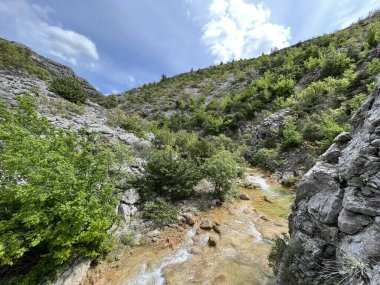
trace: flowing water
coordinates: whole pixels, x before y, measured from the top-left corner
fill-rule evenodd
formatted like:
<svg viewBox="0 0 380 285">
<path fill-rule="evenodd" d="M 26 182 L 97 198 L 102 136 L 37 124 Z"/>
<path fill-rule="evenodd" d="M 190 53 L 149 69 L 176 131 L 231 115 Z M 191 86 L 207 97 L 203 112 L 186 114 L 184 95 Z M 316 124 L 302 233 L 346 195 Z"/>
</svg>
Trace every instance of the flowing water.
<svg viewBox="0 0 380 285">
<path fill-rule="evenodd" d="M 269 183 L 261 172 L 250 170 L 246 176 L 246 181 L 258 183 L 261 188 L 252 190 L 239 188 L 238 192 L 249 194 L 250 200 L 225 203 L 222 207 L 212 209 L 202 213 L 197 217 L 199 222 L 191 228 L 181 229 L 170 229 L 162 233 L 162 243 L 132 248 L 118 263 L 114 270 L 107 271 L 93 284 L 142 285 L 160 285 L 201 284 L 208 285 L 225 284 L 232 285 L 255 284 L 260 285 L 271 284 L 273 277 L 272 270 L 267 266 L 267 258 L 273 238 L 287 232 L 287 222 L 286 218 L 289 212 L 289 207 L 295 197 L 293 192 L 278 185 Z M 206 218 L 210 219 L 219 224 L 220 235 L 213 231 L 199 230 L 199 223 Z M 217 247 L 208 247 L 209 236 L 213 236 L 217 241 Z M 180 241 L 171 248 L 166 242 L 170 239 Z"/>
</svg>

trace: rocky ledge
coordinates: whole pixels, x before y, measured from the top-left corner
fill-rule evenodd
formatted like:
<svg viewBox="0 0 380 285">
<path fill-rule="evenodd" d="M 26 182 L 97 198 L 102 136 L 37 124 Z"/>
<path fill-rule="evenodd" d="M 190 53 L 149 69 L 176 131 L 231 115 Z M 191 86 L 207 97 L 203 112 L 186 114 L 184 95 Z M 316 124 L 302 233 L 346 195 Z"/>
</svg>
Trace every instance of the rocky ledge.
<svg viewBox="0 0 380 285">
<path fill-rule="evenodd" d="M 342 133 L 335 140 L 333 145 L 320 157 L 320 161 L 311 169 L 305 175 L 300 183 L 292 213 L 289 218 L 290 240 L 282 259 L 276 284 L 297 284 L 298 280 L 311 280 L 313 284 L 322 284 L 326 281 L 342 281 L 342 284 L 380 284 L 380 158 L 379 154 L 380 146 L 380 80 L 372 94 L 351 120 L 353 128 L 352 133 Z"/>
</svg>

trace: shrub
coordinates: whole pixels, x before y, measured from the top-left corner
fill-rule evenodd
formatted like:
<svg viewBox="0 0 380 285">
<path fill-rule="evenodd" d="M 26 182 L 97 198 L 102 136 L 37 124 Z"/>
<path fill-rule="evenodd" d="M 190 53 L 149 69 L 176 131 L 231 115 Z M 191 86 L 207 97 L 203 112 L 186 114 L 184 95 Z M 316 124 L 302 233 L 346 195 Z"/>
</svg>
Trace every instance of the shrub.
<svg viewBox="0 0 380 285">
<path fill-rule="evenodd" d="M 143 211 L 143 218 L 148 220 L 152 220 L 157 225 L 161 227 L 165 225 L 167 225 L 174 221 L 178 218 L 179 212 L 178 208 L 175 207 L 169 203 L 168 203 L 162 198 L 157 198 L 154 202 L 150 201 L 145 203 Z"/>
<path fill-rule="evenodd" d="M 69 101 L 76 103 L 84 103 L 86 100 L 88 95 L 87 94 L 78 81 L 71 77 L 54 77 L 50 85 L 50 90 L 61 96 Z"/>
<path fill-rule="evenodd" d="M 327 52 L 321 57 L 321 61 L 320 63 L 321 69 L 320 73 L 322 77 L 335 76 L 341 75 L 349 66 L 351 60 L 346 54 L 342 52 L 338 52 L 333 48 L 331 47 L 328 52 Z"/>
<path fill-rule="evenodd" d="M 380 60 L 379 58 L 375 58 L 370 62 L 368 63 L 367 68 L 367 72 L 372 75 L 375 76 L 379 74 L 380 74 Z"/>
<path fill-rule="evenodd" d="M 287 241 L 289 241 L 285 238 L 279 237 L 277 237 L 274 242 L 273 246 L 271 247 L 270 252 L 268 256 L 268 262 L 269 266 L 273 269 L 274 274 L 277 275 L 280 264 L 285 250 L 287 246 Z"/>
<path fill-rule="evenodd" d="M 162 197 L 173 200 L 183 199 L 188 197 L 193 193 L 193 188 L 200 179 L 200 176 L 196 167 L 192 161 L 183 158 L 176 152 L 169 148 L 164 148 L 164 149 L 153 152 L 150 156 L 147 163 L 143 177 L 137 181 L 138 186 L 141 191 L 143 196 L 148 197 L 152 192 Z"/>
<path fill-rule="evenodd" d="M 275 170 L 282 165 L 282 161 L 279 158 L 279 154 L 277 149 L 274 149 L 260 148 L 254 155 L 252 159 L 253 164 L 267 169 L 273 171 Z"/>
<path fill-rule="evenodd" d="M 134 242 L 134 239 L 132 235 L 127 233 L 125 234 L 124 234 L 121 240 L 122 243 L 127 246 L 132 246 Z"/>
<path fill-rule="evenodd" d="M 220 151 L 211 157 L 206 160 L 203 167 L 205 176 L 209 179 L 214 186 L 217 196 L 223 200 L 224 200 L 227 193 L 231 190 L 232 186 L 233 179 L 237 177 L 238 170 L 236 161 L 234 156 L 229 152 L 224 150 Z"/>
<path fill-rule="evenodd" d="M 112 154 L 109 147 L 96 138 L 96 134 L 84 131 L 74 132 L 53 129 L 47 122 L 47 118 L 38 116 L 34 109 L 34 102 L 30 96 L 19 96 L 19 105 L 14 112 L 10 112 L 7 105 L 0 103 L 0 139 L 3 143 L 0 153 L 0 217 L 0 271 L 5 275 L 19 270 L 21 277 L 15 284 L 37 284 L 52 271 L 74 256 L 98 257 L 108 251 L 112 245 L 110 229 L 117 217 L 114 210 L 116 203 L 115 187 L 109 169 L 114 168 Z"/>
<path fill-rule="evenodd" d="M 372 48 L 377 46 L 380 42 L 380 24 L 378 21 L 377 23 L 373 23 L 368 26 L 367 36 L 366 37 L 366 41 L 369 47 Z"/>
<path fill-rule="evenodd" d="M 302 141 L 302 137 L 301 133 L 296 130 L 296 126 L 294 121 L 294 117 L 288 116 L 285 120 L 285 124 L 283 132 L 283 137 L 281 142 L 281 146 L 285 149 L 290 149 L 288 148 L 296 147 L 300 145 Z"/>
</svg>

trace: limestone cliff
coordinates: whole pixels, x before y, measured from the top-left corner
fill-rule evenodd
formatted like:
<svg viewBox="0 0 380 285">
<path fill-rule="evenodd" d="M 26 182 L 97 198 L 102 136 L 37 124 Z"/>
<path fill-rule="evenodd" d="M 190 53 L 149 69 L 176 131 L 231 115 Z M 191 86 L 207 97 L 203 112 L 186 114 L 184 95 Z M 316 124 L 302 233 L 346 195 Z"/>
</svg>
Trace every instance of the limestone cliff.
<svg viewBox="0 0 380 285">
<path fill-rule="evenodd" d="M 370 97 L 351 119 L 353 129 L 352 133 L 343 133 L 336 138 L 333 145 L 321 156 L 320 160 L 303 178 L 298 188 L 296 200 L 289 218 L 290 234 L 291 238 L 283 256 L 277 280 L 277 284 L 305 284 L 305 280 L 310 280 L 310 284 L 333 284 L 340 281 L 344 284 L 380 284 L 380 159 L 379 155 L 380 143 L 380 80 Z M 333 283 L 323 283 L 328 281 Z"/>
</svg>

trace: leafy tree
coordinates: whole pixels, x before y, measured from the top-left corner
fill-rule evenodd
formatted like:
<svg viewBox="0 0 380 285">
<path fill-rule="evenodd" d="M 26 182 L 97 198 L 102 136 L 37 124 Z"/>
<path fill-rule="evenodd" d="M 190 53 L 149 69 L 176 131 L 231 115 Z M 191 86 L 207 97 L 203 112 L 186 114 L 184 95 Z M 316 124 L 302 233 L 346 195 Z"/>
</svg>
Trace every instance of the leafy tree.
<svg viewBox="0 0 380 285">
<path fill-rule="evenodd" d="M 114 210 L 116 204 L 113 180 L 109 173 L 114 161 L 108 147 L 96 138 L 96 134 L 83 130 L 78 133 L 53 129 L 48 123 L 46 118 L 35 114 L 33 98 L 29 96 L 20 96 L 19 105 L 14 112 L 9 111 L 6 104 L 0 103 L 0 139 L 1 143 L 0 160 L 0 270 L 6 275 L 14 270 L 26 275 L 16 280 L 14 284 L 40 284 L 43 277 L 74 256 L 83 256 L 95 258 L 109 250 L 112 244 L 110 229 L 116 218 Z"/>
<path fill-rule="evenodd" d="M 155 151 L 151 154 L 148 160 L 143 177 L 137 181 L 138 186 L 144 196 L 149 196 L 152 192 L 158 194 L 158 195 L 167 199 L 176 200 L 189 197 L 193 193 L 193 188 L 199 180 L 199 175 L 194 163 L 192 161 L 182 158 L 180 154 L 168 147 Z"/>
<path fill-rule="evenodd" d="M 83 89 L 78 81 L 71 77 L 54 77 L 50 85 L 50 89 L 51 91 L 56 93 L 66 99 L 72 102 L 77 103 L 84 103 L 86 100 L 88 96 L 84 89 Z"/>
<path fill-rule="evenodd" d="M 231 190 L 232 186 L 233 179 L 237 178 L 237 171 L 238 173 L 237 164 L 234 155 L 227 151 L 223 150 L 224 151 L 220 151 L 211 157 L 206 160 L 203 167 L 205 176 L 212 182 L 215 188 L 216 193 L 223 201 L 225 198 L 227 193 Z"/>
</svg>

